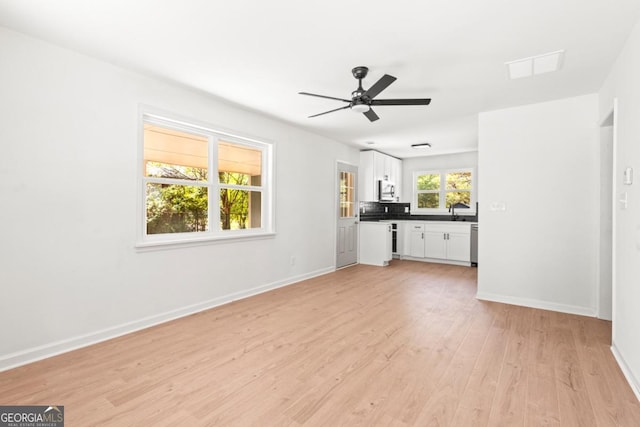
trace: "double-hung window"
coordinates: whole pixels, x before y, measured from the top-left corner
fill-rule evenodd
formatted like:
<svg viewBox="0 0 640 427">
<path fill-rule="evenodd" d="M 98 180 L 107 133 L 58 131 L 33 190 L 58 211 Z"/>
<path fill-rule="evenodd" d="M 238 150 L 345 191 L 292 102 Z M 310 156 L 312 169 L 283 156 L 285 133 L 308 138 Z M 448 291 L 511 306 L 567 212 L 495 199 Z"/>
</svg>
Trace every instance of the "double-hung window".
<svg viewBox="0 0 640 427">
<path fill-rule="evenodd" d="M 457 169 L 453 170 L 420 171 L 413 174 L 413 182 L 414 186 L 413 190 L 412 213 L 434 214 L 446 212 L 452 205 L 457 209 L 469 209 L 469 213 L 475 213 L 475 191 L 473 183 L 473 177 L 474 173 L 472 169 Z"/>
<path fill-rule="evenodd" d="M 139 246 L 264 235 L 273 233 L 272 198 L 272 144 L 215 130 L 206 126 L 192 124 L 144 113 L 142 119 L 141 209 L 142 213 Z"/>
</svg>

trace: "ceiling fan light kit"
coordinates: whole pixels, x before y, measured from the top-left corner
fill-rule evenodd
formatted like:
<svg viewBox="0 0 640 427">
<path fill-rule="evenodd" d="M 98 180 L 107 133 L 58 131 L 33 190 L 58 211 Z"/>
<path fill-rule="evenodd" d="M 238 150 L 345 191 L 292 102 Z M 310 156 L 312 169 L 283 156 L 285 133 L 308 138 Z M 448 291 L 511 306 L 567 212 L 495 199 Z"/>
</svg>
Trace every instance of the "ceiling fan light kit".
<svg viewBox="0 0 640 427">
<path fill-rule="evenodd" d="M 363 113 L 369 110 L 370 108 L 369 106 L 361 102 L 358 102 L 351 106 L 351 110 L 358 113 Z"/>
<path fill-rule="evenodd" d="M 363 90 L 362 81 L 367 75 L 369 70 L 366 66 L 359 66 L 352 69 L 353 76 L 359 81 L 358 88 L 352 92 L 350 99 L 339 98 L 305 92 L 299 92 L 299 94 L 346 102 L 348 105 L 321 113 L 309 116 L 310 118 L 349 108 L 353 111 L 358 113 L 362 113 L 372 122 L 378 120 L 378 116 L 371 107 L 376 106 L 424 105 L 430 105 L 431 98 L 415 99 L 373 99 L 380 93 L 396 80 L 396 78 L 386 74 L 382 77 L 367 90 Z"/>
</svg>

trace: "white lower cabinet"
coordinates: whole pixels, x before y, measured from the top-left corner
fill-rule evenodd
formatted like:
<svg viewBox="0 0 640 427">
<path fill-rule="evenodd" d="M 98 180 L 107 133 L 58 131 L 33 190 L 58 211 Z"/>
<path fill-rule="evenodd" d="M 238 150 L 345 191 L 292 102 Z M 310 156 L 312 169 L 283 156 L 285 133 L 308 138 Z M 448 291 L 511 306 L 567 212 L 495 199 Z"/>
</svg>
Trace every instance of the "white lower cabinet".
<svg viewBox="0 0 640 427">
<path fill-rule="evenodd" d="M 429 222 L 421 223 L 408 223 L 405 224 L 405 242 L 403 255 L 408 257 L 467 263 L 470 263 L 470 223 Z"/>
<path fill-rule="evenodd" d="M 457 261 L 470 262 L 470 230 L 469 233 L 448 233 L 447 248 L 447 259 Z"/>
<path fill-rule="evenodd" d="M 392 229 L 390 223 L 372 222 L 360 222 L 359 238 L 359 263 L 364 264 L 382 266 L 386 266 L 392 258 Z"/>
<path fill-rule="evenodd" d="M 425 258 L 425 240 L 424 225 L 420 224 L 412 224 L 407 228 L 409 231 L 409 237 L 408 239 L 409 247 L 406 255 L 413 257 L 420 258 Z"/>
<path fill-rule="evenodd" d="M 425 232 L 425 257 L 430 258 L 443 259 L 447 259 L 447 248 L 446 233 L 434 230 L 430 230 L 428 226 Z"/>
</svg>

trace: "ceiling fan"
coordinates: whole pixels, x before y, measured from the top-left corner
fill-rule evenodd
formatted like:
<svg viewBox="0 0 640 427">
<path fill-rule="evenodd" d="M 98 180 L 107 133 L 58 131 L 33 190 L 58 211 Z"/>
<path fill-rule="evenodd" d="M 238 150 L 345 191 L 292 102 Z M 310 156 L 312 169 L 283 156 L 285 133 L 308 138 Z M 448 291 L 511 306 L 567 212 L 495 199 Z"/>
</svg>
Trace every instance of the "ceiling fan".
<svg viewBox="0 0 640 427">
<path fill-rule="evenodd" d="M 335 100 L 348 103 L 348 105 L 328 111 L 310 116 L 310 118 L 349 108 L 353 111 L 362 113 L 372 122 L 379 119 L 378 115 L 373 111 L 372 106 L 391 106 L 414 105 L 430 105 L 431 98 L 419 99 L 373 99 L 397 79 L 395 77 L 386 74 L 378 80 L 375 84 L 365 91 L 362 86 L 362 81 L 366 76 L 369 70 L 364 66 L 359 66 L 352 69 L 352 74 L 359 82 L 358 88 L 352 92 L 350 100 L 305 92 L 299 92 L 299 94 Z"/>
</svg>

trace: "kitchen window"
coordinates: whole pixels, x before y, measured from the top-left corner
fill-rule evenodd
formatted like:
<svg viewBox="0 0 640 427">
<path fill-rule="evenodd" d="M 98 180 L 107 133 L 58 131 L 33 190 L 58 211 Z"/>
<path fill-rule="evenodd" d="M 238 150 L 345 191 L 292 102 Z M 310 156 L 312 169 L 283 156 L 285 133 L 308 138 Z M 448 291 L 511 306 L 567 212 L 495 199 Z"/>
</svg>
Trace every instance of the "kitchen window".
<svg viewBox="0 0 640 427">
<path fill-rule="evenodd" d="M 474 173 L 473 169 L 454 169 L 452 170 L 418 171 L 413 173 L 413 189 L 412 212 L 422 214 L 438 214 L 448 212 L 449 206 L 454 206 L 457 214 L 475 214 L 475 204 Z"/>
<path fill-rule="evenodd" d="M 140 190 L 141 216 L 138 247 L 264 236 L 273 234 L 272 195 L 272 144 L 217 130 L 211 127 L 144 113 L 142 119 Z"/>
</svg>

